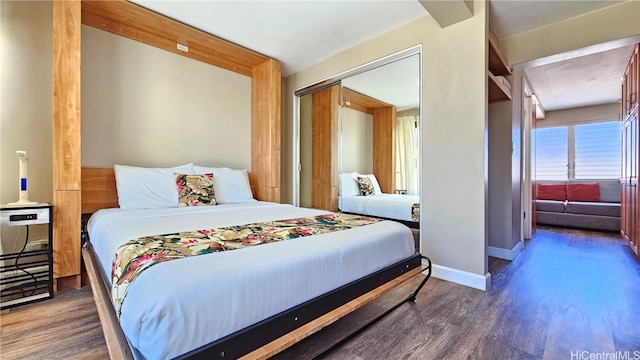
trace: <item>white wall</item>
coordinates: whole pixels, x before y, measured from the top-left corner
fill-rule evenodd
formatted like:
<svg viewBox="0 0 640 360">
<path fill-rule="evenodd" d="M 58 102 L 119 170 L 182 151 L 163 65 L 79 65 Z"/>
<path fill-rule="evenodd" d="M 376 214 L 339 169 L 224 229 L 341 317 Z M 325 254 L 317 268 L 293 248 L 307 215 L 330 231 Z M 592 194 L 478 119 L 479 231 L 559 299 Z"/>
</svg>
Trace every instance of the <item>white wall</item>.
<svg viewBox="0 0 640 360">
<path fill-rule="evenodd" d="M 512 239 L 512 221 L 504 221 L 512 217 L 512 185 L 511 181 L 512 145 L 511 135 L 512 115 L 512 101 L 489 104 L 488 111 L 489 136 L 488 146 L 489 158 L 488 179 L 489 183 L 488 198 L 489 211 L 488 215 L 489 223 L 489 230 L 488 246 L 511 250 L 514 246 Z"/>
<path fill-rule="evenodd" d="M 340 165 L 339 172 L 358 172 L 362 174 L 369 174 L 373 173 L 373 116 L 347 107 L 342 107 L 340 121 Z"/>
<path fill-rule="evenodd" d="M 396 117 L 398 118 L 406 116 L 420 116 L 419 108 L 414 108 L 412 109 L 411 109 L 400 111 L 397 112 Z"/>
<path fill-rule="evenodd" d="M 545 57 L 564 53 L 568 51 L 579 49 L 640 34 L 640 21 L 638 20 L 640 12 L 640 1 L 634 0 L 620 3 L 610 7 L 552 24 L 544 27 L 501 39 L 500 43 L 502 52 L 508 64 L 518 64 Z"/>
<path fill-rule="evenodd" d="M 29 158 L 29 199 L 38 202 L 51 202 L 53 198 L 52 164 L 53 92 L 52 34 L 53 30 L 51 2 L 29 1 L 0 1 L 0 202 L 4 203 L 17 201 L 19 196 L 19 163 L 16 150 L 26 150 Z M 25 233 L 18 234 L 19 227 L 3 227 L 0 237 L 1 241 L 0 248 L 5 252 L 16 252 L 22 247 Z M 46 238 L 47 234 L 46 226 L 36 226 L 31 228 L 30 239 Z"/>
<path fill-rule="evenodd" d="M 598 122 L 615 120 L 619 120 L 620 117 L 621 107 L 619 103 L 608 104 L 591 106 L 568 109 L 545 112 L 545 119 L 538 119 L 536 122 L 536 127 L 540 128 L 576 124 L 593 123 Z"/>
<path fill-rule="evenodd" d="M 53 35 L 52 10 L 52 2 L 24 1 L 1 1 L 0 6 L 0 60 L 0 186 L 0 202 L 4 203 L 17 201 L 19 193 L 18 180 L 19 172 L 17 150 L 26 150 L 29 158 L 29 196 L 32 201 L 47 202 L 52 201 L 52 171 L 53 83 L 52 42 Z"/>
<path fill-rule="evenodd" d="M 487 160 L 486 140 L 487 90 L 487 50 L 486 41 L 487 27 L 486 1 L 475 1 L 474 17 L 442 29 L 431 16 L 425 17 L 352 48 L 287 78 L 284 95 L 286 102 L 283 121 L 283 151 L 289 155 L 283 165 L 283 201 L 291 197 L 291 169 L 293 149 L 292 114 L 293 91 L 352 68 L 422 43 L 422 101 L 423 127 L 421 131 L 423 146 L 422 151 L 421 250 L 437 264 L 435 276 L 482 288 L 486 286 L 487 263 L 486 248 L 487 232 L 485 218 L 486 195 L 485 184 Z"/>
<path fill-rule="evenodd" d="M 111 167 L 114 163 L 148 166 L 169 166 L 189 162 L 205 165 L 212 165 L 251 169 L 251 78 L 106 32 L 83 25 L 82 30 L 82 165 L 88 167 Z"/>
</svg>

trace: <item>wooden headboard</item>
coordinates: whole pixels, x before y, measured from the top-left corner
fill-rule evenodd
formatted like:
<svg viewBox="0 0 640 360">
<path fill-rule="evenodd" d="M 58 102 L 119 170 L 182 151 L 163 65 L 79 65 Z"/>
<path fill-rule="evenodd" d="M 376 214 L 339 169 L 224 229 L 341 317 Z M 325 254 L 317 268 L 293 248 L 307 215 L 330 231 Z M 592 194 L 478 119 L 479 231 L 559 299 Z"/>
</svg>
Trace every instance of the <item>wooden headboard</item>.
<svg viewBox="0 0 640 360">
<path fill-rule="evenodd" d="M 107 208 L 118 208 L 118 199 L 115 178 L 115 174 L 113 168 L 83 168 L 81 170 L 81 211 L 83 214 L 88 213 L 92 213 L 100 209 Z M 255 190 L 255 177 L 249 172 L 249 179 L 251 188 Z"/>
<path fill-rule="evenodd" d="M 118 202 L 115 177 L 113 168 L 81 168 L 81 213 L 92 213 L 103 208 L 118 208 Z"/>
</svg>

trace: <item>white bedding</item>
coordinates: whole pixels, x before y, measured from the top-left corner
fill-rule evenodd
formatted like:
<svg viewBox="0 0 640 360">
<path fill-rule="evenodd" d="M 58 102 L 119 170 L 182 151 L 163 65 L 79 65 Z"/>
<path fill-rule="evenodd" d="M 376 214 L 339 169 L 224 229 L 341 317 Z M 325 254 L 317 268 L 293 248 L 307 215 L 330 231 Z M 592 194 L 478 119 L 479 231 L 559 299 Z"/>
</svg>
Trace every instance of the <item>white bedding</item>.
<svg viewBox="0 0 640 360">
<path fill-rule="evenodd" d="M 419 196 L 415 195 L 385 194 L 379 194 L 372 196 L 339 196 L 338 201 L 338 208 L 344 212 L 368 215 L 413 222 L 412 216 L 412 205 L 419 202 Z"/>
<path fill-rule="evenodd" d="M 121 309 L 121 326 L 137 358 L 161 359 L 172 358 L 201 346 L 408 257 L 414 253 L 414 244 L 411 232 L 406 226 L 391 221 L 382 221 L 368 226 L 230 251 L 190 257 L 158 264 L 143 272 L 130 289 Z M 89 237 L 104 273 L 110 274 L 113 257 L 118 246 L 127 241 L 141 236 L 226 226 L 315 215 L 326 212 L 266 202 L 199 207 L 152 209 L 137 210 L 103 209 L 94 214 L 88 224 Z"/>
</svg>

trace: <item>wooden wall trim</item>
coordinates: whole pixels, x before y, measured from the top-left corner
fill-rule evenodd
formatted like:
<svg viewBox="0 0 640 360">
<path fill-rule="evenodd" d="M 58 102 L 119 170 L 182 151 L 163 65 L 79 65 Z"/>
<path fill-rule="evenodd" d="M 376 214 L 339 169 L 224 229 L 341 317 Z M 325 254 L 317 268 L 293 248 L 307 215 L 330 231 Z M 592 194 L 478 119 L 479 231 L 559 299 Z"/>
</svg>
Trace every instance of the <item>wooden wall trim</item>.
<svg viewBox="0 0 640 360">
<path fill-rule="evenodd" d="M 281 171 L 281 67 L 278 61 L 269 59 L 259 66 L 254 67 L 252 75 L 252 171 L 255 181 L 254 195 L 258 200 L 280 202 Z"/>
<path fill-rule="evenodd" d="M 53 203 L 54 209 L 53 242 L 54 279 L 69 276 L 79 276 L 80 272 L 81 172 L 81 114 L 80 110 L 81 98 L 81 5 L 80 0 L 54 0 L 53 5 L 53 162 Z"/>
<path fill-rule="evenodd" d="M 374 110 L 378 108 L 383 108 L 388 107 L 392 105 L 360 93 L 346 87 L 342 87 L 342 105 L 353 109 L 359 111 L 367 113 L 373 115 Z"/>
<path fill-rule="evenodd" d="M 374 173 L 379 183 L 383 193 L 394 193 L 396 185 L 396 116 L 397 112 L 395 106 L 388 106 L 375 109 L 373 116 L 373 155 Z"/>
<path fill-rule="evenodd" d="M 316 208 L 337 211 L 338 181 L 338 168 L 337 164 L 338 152 L 338 110 L 340 95 L 340 88 L 338 84 L 329 88 L 314 92 L 312 96 L 312 158 L 311 181 L 311 207 Z"/>
<path fill-rule="evenodd" d="M 252 76 L 252 69 L 266 62 L 269 58 L 263 55 L 169 18 L 133 3 L 122 0 L 109 0 L 107 1 L 82 1 L 82 23 L 100 29 L 203 62 L 238 73 L 248 76 Z M 184 52 L 177 49 L 177 43 L 188 46 L 188 52 Z"/>
<path fill-rule="evenodd" d="M 258 171 L 249 178 L 254 186 L 256 199 L 280 202 L 281 162 L 280 150 L 281 116 L 281 74 L 280 63 L 263 55 L 196 29 L 124 0 L 95 1 L 67 0 L 54 0 L 53 7 L 54 108 L 53 129 L 53 169 L 54 237 L 54 278 L 58 278 L 80 274 L 80 235 L 82 210 L 89 212 L 101 207 L 117 205 L 111 197 L 106 203 L 95 192 L 82 202 L 81 148 L 81 23 L 192 58 L 221 68 L 252 77 L 252 129 L 252 143 L 265 143 L 256 147 L 261 151 L 252 151 L 252 165 Z M 189 46 L 188 53 L 177 50 L 177 43 Z"/>
<path fill-rule="evenodd" d="M 53 4 L 53 126 L 53 190 L 80 190 L 81 136 L 80 128 L 81 78 L 80 66 L 81 62 L 81 44 L 80 1 L 56 1 Z"/>
<path fill-rule="evenodd" d="M 80 276 L 80 264 L 81 236 L 80 232 L 81 216 L 81 191 L 53 191 L 53 197 L 54 211 L 53 242 L 54 274 L 55 279 L 68 276 Z"/>
</svg>

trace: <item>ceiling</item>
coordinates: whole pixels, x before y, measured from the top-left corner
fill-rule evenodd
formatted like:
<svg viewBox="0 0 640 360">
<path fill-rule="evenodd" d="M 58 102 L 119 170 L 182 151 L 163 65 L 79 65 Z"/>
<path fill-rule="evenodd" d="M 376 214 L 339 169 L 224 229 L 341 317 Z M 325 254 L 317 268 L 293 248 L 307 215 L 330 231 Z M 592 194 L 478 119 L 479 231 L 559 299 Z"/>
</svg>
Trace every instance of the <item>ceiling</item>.
<svg viewBox="0 0 640 360">
<path fill-rule="evenodd" d="M 283 64 L 283 77 L 302 70 L 365 41 L 427 15 L 425 8 L 416 0 L 383 1 L 379 0 L 341 1 L 323 0 L 317 1 L 283 0 L 244 1 L 240 0 L 184 1 L 167 0 L 130 0 L 147 8 L 278 60 Z M 548 111 L 617 101 L 620 96 L 620 78 L 624 69 L 625 52 L 631 53 L 626 49 L 613 49 L 608 53 L 590 55 L 584 58 L 577 58 L 526 70 L 535 92 L 543 107 Z M 504 38 L 624 2 L 615 0 L 557 0 L 553 1 L 531 0 L 490 0 L 489 7 L 492 28 L 499 38 Z M 383 68 L 394 73 L 374 75 L 378 78 L 407 79 L 408 89 L 405 104 L 414 93 L 412 84 L 417 76 L 394 72 L 403 70 L 399 67 L 387 66 Z M 398 93 L 375 97 L 382 101 L 401 107 Z M 372 84 L 363 84 L 363 89 L 353 89 L 371 96 Z M 379 85 L 383 80 L 375 80 Z"/>
<path fill-rule="evenodd" d="M 489 0 L 491 27 L 499 38 L 505 38 L 539 28 L 561 21 L 612 6 L 627 1 L 611 0 Z"/>
<path fill-rule="evenodd" d="M 399 111 L 418 106 L 420 93 L 420 63 L 418 53 L 410 56 L 382 66 L 348 78 L 342 81 L 342 85 L 356 91 L 389 104 L 395 105 Z"/>
<path fill-rule="evenodd" d="M 620 81 L 633 49 L 633 45 L 624 47 L 545 65 L 529 68 L 525 71 L 539 100 L 546 111 L 602 104 L 615 103 L 619 101 L 621 96 L 621 85 Z"/>
<path fill-rule="evenodd" d="M 352 1 L 311 1 L 289 0 L 243 1 L 236 0 L 184 1 L 132 0 L 132 2 L 199 29 L 281 61 L 283 76 L 287 76 L 302 70 L 365 41 L 385 33 L 427 15 L 427 11 L 415 0 L 386 1 L 374 0 Z"/>
</svg>

